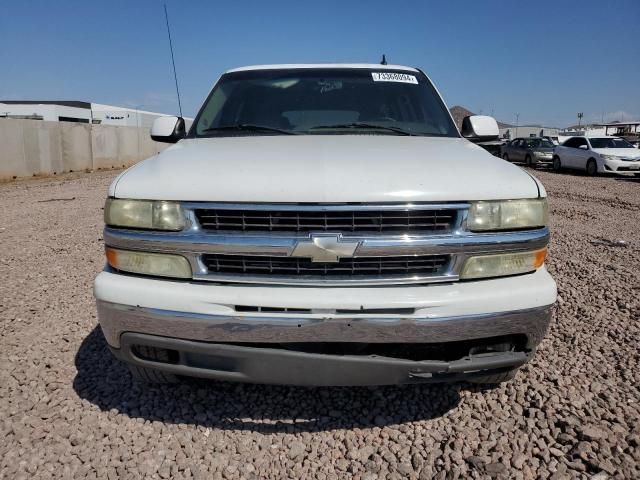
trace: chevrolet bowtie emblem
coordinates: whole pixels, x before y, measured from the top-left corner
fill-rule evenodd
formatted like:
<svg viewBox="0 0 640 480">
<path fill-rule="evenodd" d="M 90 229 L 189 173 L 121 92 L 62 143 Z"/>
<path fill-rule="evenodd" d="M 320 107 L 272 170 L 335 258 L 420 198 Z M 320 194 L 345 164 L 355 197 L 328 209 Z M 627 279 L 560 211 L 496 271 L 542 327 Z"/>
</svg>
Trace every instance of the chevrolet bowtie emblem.
<svg viewBox="0 0 640 480">
<path fill-rule="evenodd" d="M 355 241 L 343 240 L 341 235 L 337 234 L 312 234 L 308 240 L 302 240 L 297 243 L 291 255 L 295 257 L 303 257 L 310 258 L 312 262 L 338 262 L 340 258 L 347 257 L 352 257 L 361 242 Z"/>
</svg>

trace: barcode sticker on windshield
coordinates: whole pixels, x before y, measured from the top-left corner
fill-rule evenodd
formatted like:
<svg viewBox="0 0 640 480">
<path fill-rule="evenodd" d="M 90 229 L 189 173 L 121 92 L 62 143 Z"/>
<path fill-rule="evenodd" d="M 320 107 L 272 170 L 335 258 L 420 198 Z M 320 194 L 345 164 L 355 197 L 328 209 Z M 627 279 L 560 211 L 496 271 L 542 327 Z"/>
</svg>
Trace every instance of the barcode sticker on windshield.
<svg viewBox="0 0 640 480">
<path fill-rule="evenodd" d="M 372 72 L 373 81 L 377 81 L 398 82 L 403 83 L 418 84 L 416 77 L 412 75 L 402 73 L 386 72 Z"/>
</svg>

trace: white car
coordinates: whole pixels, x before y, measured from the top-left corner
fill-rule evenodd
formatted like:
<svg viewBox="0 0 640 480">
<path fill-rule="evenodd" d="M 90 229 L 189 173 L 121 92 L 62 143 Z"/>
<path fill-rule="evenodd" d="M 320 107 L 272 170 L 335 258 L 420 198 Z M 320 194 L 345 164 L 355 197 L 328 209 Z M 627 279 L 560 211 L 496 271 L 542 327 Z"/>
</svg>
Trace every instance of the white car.
<svg viewBox="0 0 640 480">
<path fill-rule="evenodd" d="M 633 173 L 640 174 L 640 153 L 626 140 L 618 137 L 608 136 L 587 137 L 583 136 L 576 136 L 568 139 L 554 150 L 553 165 L 554 170 L 558 171 L 563 168 L 583 170 L 589 175 L 595 175 L 599 173 Z"/>
<path fill-rule="evenodd" d="M 95 293 L 101 329 L 114 355 L 130 364 L 135 377 L 148 381 L 171 382 L 181 375 L 245 382 L 309 385 L 374 385 L 467 380 L 494 383 L 511 378 L 517 368 L 530 360 L 548 328 L 557 287 L 544 266 L 548 239 L 546 191 L 540 182 L 527 172 L 492 155 L 473 143 L 498 138 L 496 120 L 483 116 L 465 117 L 461 134 L 436 89 L 421 70 L 404 66 L 365 64 L 247 66 L 224 73 L 213 88 L 187 134 L 181 118 L 158 118 L 152 129 L 152 138 L 176 144 L 120 174 L 110 186 L 105 211 L 106 268 L 95 279 Z"/>
</svg>

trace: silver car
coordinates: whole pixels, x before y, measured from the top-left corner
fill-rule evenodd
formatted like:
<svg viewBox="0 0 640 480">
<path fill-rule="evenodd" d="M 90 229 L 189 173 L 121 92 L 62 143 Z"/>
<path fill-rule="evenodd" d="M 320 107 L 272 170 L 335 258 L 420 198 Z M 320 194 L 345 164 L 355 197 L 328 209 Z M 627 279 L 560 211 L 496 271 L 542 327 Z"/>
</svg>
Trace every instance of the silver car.
<svg viewBox="0 0 640 480">
<path fill-rule="evenodd" d="M 540 164 L 552 164 L 553 158 L 553 153 L 555 145 L 548 138 L 534 137 L 527 138 L 517 138 L 509 142 L 502 146 L 502 159 L 513 162 L 523 162 L 530 167 L 535 167 Z"/>
</svg>

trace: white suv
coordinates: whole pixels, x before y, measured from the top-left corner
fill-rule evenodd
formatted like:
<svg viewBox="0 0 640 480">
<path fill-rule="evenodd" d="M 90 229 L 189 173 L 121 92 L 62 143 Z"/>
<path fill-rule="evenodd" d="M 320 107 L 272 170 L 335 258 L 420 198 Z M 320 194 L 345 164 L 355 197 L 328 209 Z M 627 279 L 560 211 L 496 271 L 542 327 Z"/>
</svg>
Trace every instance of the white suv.
<svg viewBox="0 0 640 480">
<path fill-rule="evenodd" d="M 589 175 L 595 175 L 599 173 L 633 173 L 640 174 L 640 152 L 624 139 L 611 136 L 588 137 L 576 136 L 568 139 L 554 150 L 553 165 L 554 170 L 558 171 L 564 168 L 583 170 Z"/>
<path fill-rule="evenodd" d="M 151 129 L 154 139 L 176 144 L 125 171 L 111 184 L 105 209 L 106 267 L 94 281 L 99 321 L 113 354 L 130 364 L 136 377 L 151 381 L 175 381 L 179 375 L 248 382 L 311 385 L 363 385 L 468 380 L 493 383 L 504 380 L 532 357 L 550 322 L 557 287 L 544 266 L 548 238 L 546 193 L 540 182 L 525 171 L 490 154 L 472 142 L 498 138 L 497 124 L 491 117 L 466 117 L 461 134 L 431 80 L 418 69 L 391 64 L 249 66 L 226 72 L 215 85 L 187 134 L 181 118 L 159 118 Z"/>
</svg>

